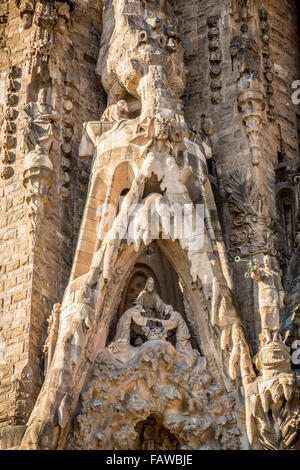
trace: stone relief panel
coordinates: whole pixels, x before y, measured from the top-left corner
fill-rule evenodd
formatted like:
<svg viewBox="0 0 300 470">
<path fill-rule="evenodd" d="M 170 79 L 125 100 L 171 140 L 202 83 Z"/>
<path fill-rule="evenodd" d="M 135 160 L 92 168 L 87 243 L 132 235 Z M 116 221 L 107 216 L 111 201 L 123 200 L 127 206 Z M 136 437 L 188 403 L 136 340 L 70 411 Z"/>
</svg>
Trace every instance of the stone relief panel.
<svg viewBox="0 0 300 470">
<path fill-rule="evenodd" d="M 70 435 L 67 448 L 80 449 L 84 448 L 95 449 L 217 449 L 221 445 L 232 449 L 239 447 L 238 432 L 231 411 L 231 406 L 227 404 L 221 418 L 218 405 L 224 392 L 214 381 L 208 369 L 205 358 L 200 356 L 199 352 L 191 348 L 189 331 L 181 315 L 173 310 L 172 305 L 166 305 L 155 291 L 153 279 L 149 277 L 144 288 L 135 301 L 134 305 L 121 316 L 113 342 L 97 358 L 91 379 L 82 395 L 80 412 L 75 418 L 73 431 Z M 130 345 L 130 331 L 135 325 L 140 327 L 145 340 L 136 341 L 134 347 Z M 167 340 L 168 333 L 175 329 L 176 339 L 175 349 Z M 152 416 L 159 416 L 159 421 L 163 427 L 163 434 L 158 438 L 157 432 L 158 424 Z"/>
</svg>

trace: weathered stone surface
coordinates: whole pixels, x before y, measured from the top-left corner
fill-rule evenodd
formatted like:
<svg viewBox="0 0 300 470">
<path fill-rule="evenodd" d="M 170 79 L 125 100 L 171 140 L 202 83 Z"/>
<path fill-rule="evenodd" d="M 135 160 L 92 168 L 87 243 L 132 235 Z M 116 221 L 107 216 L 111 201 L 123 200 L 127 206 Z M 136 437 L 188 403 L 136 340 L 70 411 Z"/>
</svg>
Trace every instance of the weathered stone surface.
<svg viewBox="0 0 300 470">
<path fill-rule="evenodd" d="M 0 202 L 0 420 L 1 448 L 52 449 L 74 448 L 109 449 L 228 449 L 249 448 L 282 449 L 299 448 L 299 379 L 295 341 L 299 339 L 299 242 L 300 226 L 299 107 L 292 102 L 293 82 L 300 79 L 298 9 L 297 2 L 251 1 L 106 0 L 85 1 L 5 0 L 0 3 L 0 118 L 1 155 Z M 181 236 L 179 214 L 188 204 L 193 217 L 199 204 L 201 222 L 193 234 Z M 148 278 L 153 278 L 155 297 L 149 290 Z M 125 213 L 138 203 L 129 220 Z M 147 300 L 133 307 L 139 295 Z M 147 224 L 149 210 L 155 221 Z M 166 407 L 165 396 L 172 398 Z"/>
</svg>

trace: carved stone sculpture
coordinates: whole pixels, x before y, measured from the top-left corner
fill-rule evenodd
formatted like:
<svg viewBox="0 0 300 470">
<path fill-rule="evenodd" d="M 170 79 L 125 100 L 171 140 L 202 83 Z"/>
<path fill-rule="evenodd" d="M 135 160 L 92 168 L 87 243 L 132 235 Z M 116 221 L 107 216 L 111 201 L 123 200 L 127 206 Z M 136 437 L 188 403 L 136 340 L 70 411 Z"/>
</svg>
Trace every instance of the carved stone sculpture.
<svg viewBox="0 0 300 470">
<path fill-rule="evenodd" d="M 53 306 L 52 312 L 50 316 L 47 320 L 48 324 L 48 332 L 47 330 L 48 335 L 44 345 L 43 351 L 46 357 L 45 372 L 50 366 L 56 344 L 58 332 L 59 324 L 61 309 L 61 305 L 58 303 Z"/>
<path fill-rule="evenodd" d="M 250 382 L 256 377 L 253 368 L 249 347 L 246 341 L 242 325 L 232 301 L 232 297 L 228 286 L 224 285 L 218 286 L 214 281 L 213 290 L 212 315 L 211 320 L 213 326 L 217 326 L 221 331 L 220 341 L 222 350 L 230 349 L 230 342 L 232 346 L 230 353 L 229 373 L 233 380 L 239 375 L 241 376 L 244 384 L 248 384 Z M 236 370 L 238 366 L 240 370 Z"/>
<path fill-rule="evenodd" d="M 260 49 L 256 41 L 249 36 L 249 29 L 246 23 L 241 26 L 241 34 L 233 38 L 230 49 L 234 68 L 237 78 L 237 82 L 238 100 L 239 108 L 243 115 L 243 121 L 246 127 L 252 158 L 253 165 L 258 165 L 260 161 L 260 150 L 259 139 L 261 134 L 263 119 L 262 112 L 265 106 L 262 85 L 260 81 L 260 71 L 261 59 L 259 53 Z"/>
<path fill-rule="evenodd" d="M 258 78 L 258 73 L 260 64 L 259 47 L 254 40 L 248 37 L 248 25 L 244 23 L 241 27 L 241 34 L 233 39 L 230 50 L 235 63 L 236 60 L 240 76 L 248 74 L 253 78 Z"/>
<path fill-rule="evenodd" d="M 141 306 L 149 313 L 149 310 L 152 311 L 154 310 L 156 314 L 155 316 L 157 319 L 157 315 L 162 315 L 165 311 L 166 306 L 164 302 L 160 299 L 159 295 L 155 291 L 155 284 L 153 278 L 149 278 L 145 286 L 144 290 L 140 293 L 138 297 L 134 303 Z"/>
<path fill-rule="evenodd" d="M 53 166 L 49 155 L 53 139 L 53 122 L 59 118 L 51 106 L 47 104 L 47 89 L 40 89 L 38 97 L 38 101 L 30 103 L 24 106 L 23 110 L 24 122 L 24 149 L 26 153 L 24 161 L 24 166 L 23 183 L 27 191 L 26 199 L 29 206 L 29 217 L 31 226 L 30 231 L 31 236 L 30 243 L 32 249 L 36 248 L 37 238 L 44 212 L 44 204 L 46 203 L 48 192 L 52 184 Z"/>
<path fill-rule="evenodd" d="M 251 277 L 258 282 L 259 288 L 259 311 L 261 318 L 261 325 L 264 338 L 266 343 L 279 340 L 278 335 L 280 327 L 280 311 L 282 307 L 288 303 L 282 285 L 281 277 L 279 273 L 275 268 L 274 261 L 276 262 L 276 260 L 267 255 L 264 258 L 264 266 L 262 267 L 257 264 L 251 273 Z"/>
<path fill-rule="evenodd" d="M 146 283 L 145 288 L 139 295 L 134 302 L 134 306 L 128 310 L 123 314 L 118 322 L 116 329 L 116 333 L 113 341 L 109 346 L 109 351 L 117 358 L 123 362 L 133 355 L 135 349 L 130 346 L 132 325 L 135 324 L 141 327 L 141 334 L 145 336 L 147 340 L 154 340 L 161 339 L 165 340 L 168 336 L 170 331 L 175 331 L 176 339 L 175 349 L 179 352 L 186 355 L 194 357 L 198 355 L 197 350 L 193 351 L 190 341 L 190 333 L 186 324 L 181 314 L 175 311 L 171 305 L 166 305 L 154 290 L 154 282 L 153 278 L 149 278 Z M 135 345 L 138 343 L 136 339 Z"/>
<path fill-rule="evenodd" d="M 245 171 L 236 170 L 231 174 L 226 183 L 226 189 L 230 210 L 233 215 L 233 219 L 229 253 L 232 260 L 237 256 L 241 258 L 245 258 L 252 257 L 260 253 L 265 253 L 275 257 L 278 253 L 279 243 L 277 236 L 275 215 L 267 211 L 267 208 L 263 200 L 263 196 L 259 194 L 259 190 L 256 184 L 252 183 L 250 177 Z"/>
<path fill-rule="evenodd" d="M 163 328 L 167 330 L 175 330 L 176 337 L 176 341 L 175 348 L 179 353 L 190 355 L 188 354 L 193 354 L 193 350 L 190 342 L 191 336 L 189 330 L 185 321 L 180 313 L 175 311 L 171 305 L 167 305 L 165 309 L 164 316 L 167 317 L 171 317 L 162 321 Z M 194 350 L 194 355 L 198 355 L 196 350 Z"/>
<path fill-rule="evenodd" d="M 53 139 L 53 123 L 58 117 L 51 106 L 47 104 L 47 99 L 48 93 L 46 88 L 39 89 L 38 97 L 38 101 L 30 103 L 24 106 L 23 111 L 25 120 L 24 127 L 24 148 L 27 154 L 33 151 L 40 153 L 49 153 L 50 151 Z"/>
<path fill-rule="evenodd" d="M 261 318 L 262 333 L 260 337 L 259 351 L 255 358 L 256 367 L 260 374 L 256 379 L 245 385 L 246 418 L 248 437 L 251 444 L 256 448 L 261 448 L 269 450 L 282 449 L 294 449 L 299 447 L 299 414 L 298 410 L 299 396 L 299 385 L 295 376 L 291 370 L 289 347 L 282 342 L 279 334 L 280 324 L 280 310 L 287 302 L 280 275 L 275 264 L 275 259 L 265 254 L 263 267 L 257 261 L 250 264 L 248 275 L 258 282 L 259 288 L 259 311 Z"/>
<path fill-rule="evenodd" d="M 219 237 L 220 228 L 207 171 L 206 156 L 210 154 L 208 140 L 197 142 L 190 140 L 181 98 L 185 85 L 186 73 L 176 17 L 167 1 L 108 0 L 104 8 L 103 29 L 97 68 L 107 95 L 107 109 L 100 120 L 85 124 L 80 154 L 93 160 L 86 205 L 71 275 L 61 306 L 61 318 L 55 351 L 42 389 L 28 424 L 21 448 L 64 448 L 67 441 L 70 448 L 119 449 L 137 449 L 144 438 L 152 448 L 155 440 L 145 423 L 155 413 L 161 426 L 174 436 L 184 449 L 240 447 L 235 436 L 235 411 L 224 410 L 221 397 L 230 386 L 229 377 L 247 383 L 254 380 L 251 358 L 242 325 L 228 286 L 231 282 L 223 244 Z M 187 323 L 171 299 L 166 304 L 155 291 L 153 279 L 149 279 L 133 306 L 120 316 L 114 340 L 110 342 L 109 330 L 115 323 L 120 295 L 138 259 L 152 243 L 164 251 L 178 272 L 177 287 L 185 291 Z M 212 346 L 207 341 L 213 284 L 224 292 L 216 302 L 216 325 L 222 332 L 222 341 Z M 194 231 L 182 232 L 178 214 L 186 210 L 197 223 Z M 210 365 L 191 344 L 189 325 L 193 324 L 193 340 L 200 351 L 203 342 L 206 355 L 211 357 Z M 152 208 L 157 223 L 147 223 L 147 214 Z M 230 372 L 222 362 L 223 354 L 230 357 Z M 202 123 L 208 134 L 212 134 L 211 124 L 207 121 Z M 195 203 L 201 197 L 203 213 L 199 214 Z M 85 251 L 87 232 L 89 235 L 90 254 Z M 210 385 L 214 390 L 208 401 L 206 390 Z M 132 328 L 138 329 L 138 338 L 131 337 Z M 83 302 L 82 291 L 90 293 Z M 184 272 L 184 286 L 178 284 Z M 73 419 L 79 406 L 78 418 Z M 112 207 L 115 214 L 110 218 Z"/>
</svg>

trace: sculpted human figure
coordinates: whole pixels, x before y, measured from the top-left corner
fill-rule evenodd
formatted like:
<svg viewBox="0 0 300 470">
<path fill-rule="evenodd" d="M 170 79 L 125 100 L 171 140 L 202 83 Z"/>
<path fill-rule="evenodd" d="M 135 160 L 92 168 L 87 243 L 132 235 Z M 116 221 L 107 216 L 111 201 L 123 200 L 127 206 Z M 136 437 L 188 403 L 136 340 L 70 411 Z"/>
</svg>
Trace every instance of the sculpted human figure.
<svg viewBox="0 0 300 470">
<path fill-rule="evenodd" d="M 264 339 L 267 343 L 273 341 L 278 341 L 279 337 L 278 337 L 280 326 L 280 311 L 287 302 L 286 296 L 282 285 L 280 273 L 278 272 L 275 264 L 276 260 L 268 255 L 264 255 L 264 267 L 256 263 L 251 273 L 251 278 L 258 282 L 259 290 L 259 311 L 261 318 L 261 326 Z"/>
<path fill-rule="evenodd" d="M 193 350 L 190 341 L 191 336 L 188 327 L 181 314 L 173 309 L 172 305 L 166 305 L 155 291 L 154 279 L 150 277 L 147 281 L 144 289 L 139 295 L 135 302 L 133 307 L 127 310 L 121 317 L 118 322 L 114 339 L 108 348 L 110 352 L 117 353 L 126 346 L 130 347 L 131 332 L 132 322 L 142 327 L 143 331 L 149 330 L 147 337 L 153 339 L 162 338 L 167 336 L 167 331 L 176 330 L 176 343 L 175 348 L 178 352 L 195 356 L 200 354 L 195 350 Z M 157 328 L 166 334 L 157 336 Z M 158 315 L 159 313 L 162 317 L 162 320 Z M 159 322 L 159 326 L 155 325 Z M 151 336 L 151 330 L 153 333 Z"/>
<path fill-rule="evenodd" d="M 237 312 L 233 303 L 232 298 L 229 287 L 227 285 L 223 285 L 219 284 L 218 287 L 214 279 L 213 295 L 212 310 L 212 317 L 211 322 L 213 326 L 216 326 L 221 329 L 221 345 L 222 349 L 226 349 L 229 345 L 230 335 L 232 331 L 232 326 L 240 322 Z"/>
<path fill-rule="evenodd" d="M 48 324 L 48 329 L 47 331 L 48 335 L 44 346 L 43 351 L 46 357 L 46 365 L 45 370 L 49 368 L 54 352 L 56 344 L 58 333 L 59 324 L 61 309 L 61 305 L 62 304 L 58 303 L 53 306 L 53 310 L 50 316 L 47 320 Z"/>
<path fill-rule="evenodd" d="M 162 320 L 163 327 L 167 330 L 176 330 L 176 342 L 175 349 L 179 352 L 184 354 L 188 353 L 191 354 L 197 353 L 197 351 L 192 349 L 190 341 L 191 338 L 189 330 L 185 321 L 180 313 L 176 311 L 174 311 L 172 305 L 166 305 L 164 312 L 164 317 L 170 316 L 168 317 L 170 318 Z"/>
<path fill-rule="evenodd" d="M 155 318 L 160 318 L 162 317 L 164 310 L 165 312 L 166 304 L 162 300 L 157 293 L 155 289 L 155 284 L 154 280 L 151 276 L 147 281 L 144 289 L 139 295 L 133 304 L 142 306 L 147 312 L 153 312 Z"/>
<path fill-rule="evenodd" d="M 126 119 L 128 116 L 128 105 L 126 101 L 125 100 L 121 100 L 114 104 L 113 104 L 107 107 L 103 114 L 101 118 L 101 121 L 108 121 L 119 122 L 122 120 Z"/>
<path fill-rule="evenodd" d="M 109 347 L 111 350 L 115 349 L 116 343 L 120 344 L 120 343 L 128 345 L 130 344 L 130 340 L 131 324 L 133 320 L 137 325 L 142 326 L 146 326 L 148 319 L 141 314 L 143 310 L 142 306 L 136 304 L 135 306 L 127 310 L 120 318 L 117 325 L 116 332 L 113 342 Z"/>
<path fill-rule="evenodd" d="M 50 150 L 53 139 L 53 121 L 59 118 L 58 114 L 56 114 L 51 106 L 47 104 L 47 88 L 42 88 L 39 92 L 37 102 L 32 102 L 24 106 L 23 111 L 25 117 L 24 140 L 25 151 L 30 152 L 34 150 L 39 150 L 49 152 Z"/>
<path fill-rule="evenodd" d="M 233 301 L 229 287 L 225 284 L 218 284 L 214 278 L 213 289 L 212 314 L 211 322 L 213 326 L 217 326 L 221 331 L 221 337 L 220 341 L 222 350 L 230 349 L 229 372 L 230 375 L 233 380 L 237 377 L 237 368 L 238 366 L 244 383 L 250 382 L 256 377 L 253 369 L 249 347 L 245 338 L 244 330 Z"/>
<path fill-rule="evenodd" d="M 139 2 L 139 5 L 134 2 L 129 4 L 123 0 L 110 0 L 104 12 L 104 27 L 96 71 L 101 77 L 103 86 L 108 95 L 108 105 L 115 104 L 119 101 L 126 99 L 133 103 L 134 99 L 140 103 L 141 115 L 141 122 L 148 117 L 164 116 L 169 120 L 177 114 L 178 106 L 178 100 L 182 94 L 185 87 L 186 77 L 186 72 L 183 59 L 184 51 L 177 30 L 177 23 L 176 18 L 167 2 Z M 139 17 L 139 28 L 135 25 Z"/>
<path fill-rule="evenodd" d="M 236 60 L 238 65 L 239 71 L 241 76 L 248 73 L 254 77 L 257 77 L 260 64 L 259 47 L 256 42 L 252 39 L 248 37 L 248 25 L 244 24 L 241 27 L 241 34 L 233 39 L 232 43 L 230 48 L 232 57 Z"/>
</svg>

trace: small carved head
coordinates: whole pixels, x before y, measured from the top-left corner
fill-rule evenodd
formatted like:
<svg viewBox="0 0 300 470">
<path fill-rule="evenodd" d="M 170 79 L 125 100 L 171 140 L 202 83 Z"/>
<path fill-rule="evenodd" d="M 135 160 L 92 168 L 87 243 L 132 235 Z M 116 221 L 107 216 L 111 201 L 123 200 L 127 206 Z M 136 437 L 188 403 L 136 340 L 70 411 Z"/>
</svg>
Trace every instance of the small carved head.
<svg viewBox="0 0 300 470">
<path fill-rule="evenodd" d="M 153 278 L 151 277 L 150 276 L 147 280 L 147 281 L 145 285 L 145 289 L 146 291 L 151 292 L 155 291 L 155 283 Z"/>
<path fill-rule="evenodd" d="M 243 25 L 242 23 L 241 29 L 241 33 L 244 34 L 248 33 L 249 28 L 247 24 L 245 22 Z"/>
<path fill-rule="evenodd" d="M 136 304 L 134 304 L 133 307 L 135 312 L 137 312 L 141 314 L 143 312 L 143 308 L 142 305 Z"/>
<path fill-rule="evenodd" d="M 169 317 L 173 310 L 173 306 L 171 305 L 166 305 L 164 312 L 164 317 Z"/>
<path fill-rule="evenodd" d="M 128 114 L 128 105 L 126 101 L 124 100 L 120 100 L 119 102 L 118 100 L 117 106 L 120 117 L 124 116 Z"/>
<path fill-rule="evenodd" d="M 142 345 L 143 344 L 143 340 L 140 336 L 136 338 L 134 344 L 135 347 L 138 347 Z"/>
<path fill-rule="evenodd" d="M 38 102 L 42 104 L 47 104 L 47 98 L 48 92 L 46 88 L 42 88 L 39 90 L 38 97 Z"/>
</svg>

